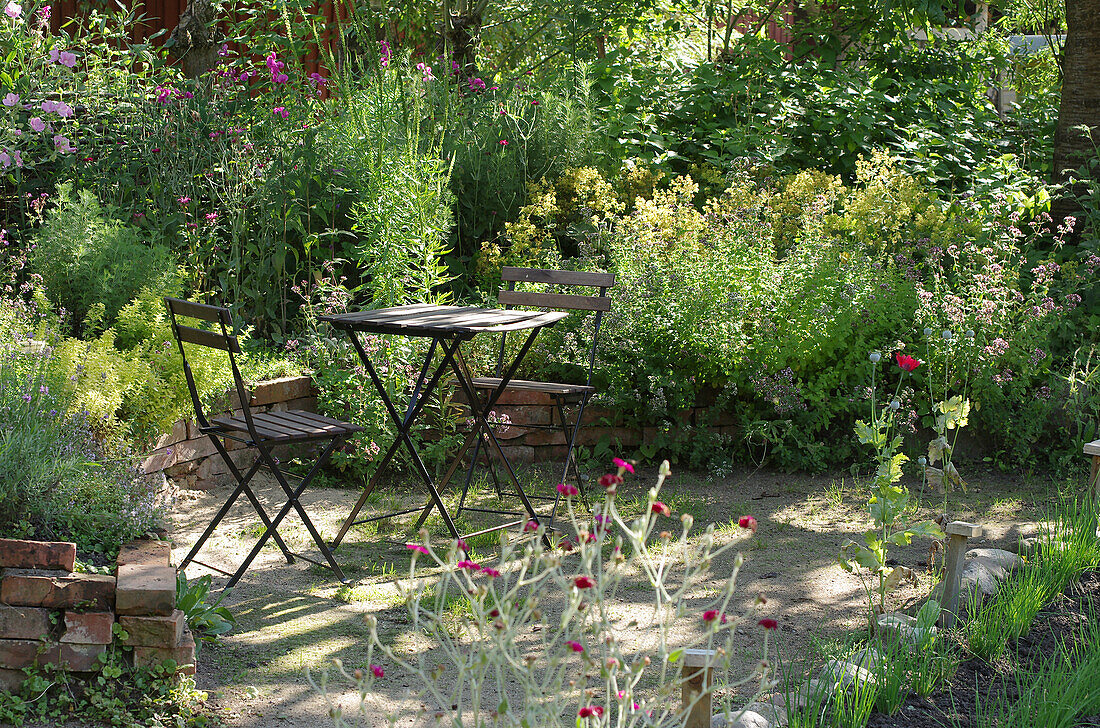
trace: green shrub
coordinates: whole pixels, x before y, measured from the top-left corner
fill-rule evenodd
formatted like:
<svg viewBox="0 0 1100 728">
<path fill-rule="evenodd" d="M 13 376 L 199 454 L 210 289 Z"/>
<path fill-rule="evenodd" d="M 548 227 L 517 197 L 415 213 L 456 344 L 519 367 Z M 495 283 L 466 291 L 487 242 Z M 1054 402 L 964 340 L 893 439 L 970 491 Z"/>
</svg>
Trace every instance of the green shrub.
<svg viewBox="0 0 1100 728">
<path fill-rule="evenodd" d="M 71 185 L 59 185 L 57 200 L 36 235 L 30 264 L 41 277 L 52 302 L 70 314 L 74 331 L 93 333 L 113 324 L 122 308 L 144 287 L 163 290 L 175 273 L 168 249 L 156 243 L 147 244 L 139 230 L 112 219 L 91 192 L 81 189 L 74 198 Z"/>
</svg>

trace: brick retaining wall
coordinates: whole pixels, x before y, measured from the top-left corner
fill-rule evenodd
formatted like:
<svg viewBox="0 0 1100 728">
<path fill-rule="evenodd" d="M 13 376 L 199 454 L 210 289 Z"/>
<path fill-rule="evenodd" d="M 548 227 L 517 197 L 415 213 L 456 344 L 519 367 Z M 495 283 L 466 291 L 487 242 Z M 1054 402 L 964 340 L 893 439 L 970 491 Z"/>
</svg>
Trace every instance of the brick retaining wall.
<svg viewBox="0 0 1100 728">
<path fill-rule="evenodd" d="M 183 488 L 205 490 L 218 485 L 232 482 L 227 465 L 219 455 L 208 437 L 200 433 L 196 421 L 180 419 L 174 424 L 172 430 L 158 438 L 153 450 L 143 462 L 142 467 L 146 473 L 162 472 Z M 261 382 L 252 386 L 252 411 L 257 412 L 296 410 L 317 412 L 317 399 L 311 376 L 296 376 Z M 226 445 L 237 467 L 246 470 L 255 460 L 257 451 L 243 449 L 240 443 L 229 441 Z M 226 396 L 233 405 L 238 400 L 234 392 Z M 238 414 L 242 411 L 238 408 L 232 411 Z"/>
<path fill-rule="evenodd" d="M 22 669 L 47 664 L 59 665 L 90 678 L 102 667 L 101 657 L 115 638 L 115 623 L 120 627 L 120 643 L 133 649 L 130 658 L 137 667 L 156 667 L 170 659 L 177 664 L 177 673 L 195 674 L 195 644 L 182 612 L 176 609 L 176 575 L 170 561 L 171 547 L 166 541 L 135 541 L 122 547 L 117 562 L 116 575 L 73 573 L 77 548 L 71 543 L 0 539 L 0 688 L 15 692 L 26 676 Z"/>
<path fill-rule="evenodd" d="M 498 437 L 509 460 L 518 463 L 545 462 L 563 462 L 568 439 L 560 429 L 539 429 L 531 425 L 560 425 L 560 419 L 550 396 L 543 393 L 513 390 L 503 395 L 494 409 L 498 416 L 507 416 L 511 426 L 498 428 Z M 154 450 L 142 464 L 146 473 L 161 471 L 181 487 L 202 490 L 231 482 L 227 467 L 208 438 L 200 434 L 194 421 L 178 420 L 170 432 L 158 438 Z M 620 452 L 629 452 L 658 435 L 658 428 L 629 425 L 612 409 L 589 404 L 586 408 L 578 442 L 581 446 L 592 447 L 605 438 Z M 289 408 L 317 412 L 317 393 L 308 375 L 260 382 L 252 387 L 253 408 L 258 411 L 281 411 Z M 677 418 L 685 425 L 699 426 L 705 423 L 716 434 L 736 436 L 738 429 L 729 413 L 714 413 L 710 408 L 702 406 L 682 411 Z M 255 460 L 255 451 L 242 449 L 238 443 L 228 442 L 226 446 L 239 469 L 247 469 Z"/>
</svg>

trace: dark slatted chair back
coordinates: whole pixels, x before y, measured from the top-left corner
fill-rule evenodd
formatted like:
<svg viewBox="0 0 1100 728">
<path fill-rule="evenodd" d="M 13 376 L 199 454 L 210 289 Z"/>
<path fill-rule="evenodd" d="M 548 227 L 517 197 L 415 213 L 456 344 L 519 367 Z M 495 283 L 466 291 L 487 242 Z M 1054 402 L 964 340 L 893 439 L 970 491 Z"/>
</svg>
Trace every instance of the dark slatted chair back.
<svg viewBox="0 0 1100 728">
<path fill-rule="evenodd" d="M 184 343 L 193 344 L 226 352 L 234 378 L 234 384 L 249 434 L 254 440 L 258 439 L 249 405 L 251 397 L 242 377 L 236 360 L 241 351 L 237 337 L 232 333 L 233 329 L 231 314 L 227 308 L 172 298 L 164 298 L 183 363 L 184 373 L 198 423 L 204 431 L 212 428 L 206 416 L 188 360 Z M 180 317 L 194 319 L 216 325 L 215 330 L 204 329 L 178 323 Z"/>
</svg>

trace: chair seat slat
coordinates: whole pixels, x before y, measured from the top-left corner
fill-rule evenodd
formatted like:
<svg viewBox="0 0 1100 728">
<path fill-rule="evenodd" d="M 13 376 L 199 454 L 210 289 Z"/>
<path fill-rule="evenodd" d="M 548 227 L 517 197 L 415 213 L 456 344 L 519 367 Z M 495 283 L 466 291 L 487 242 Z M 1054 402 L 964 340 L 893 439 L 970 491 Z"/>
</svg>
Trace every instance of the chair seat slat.
<svg viewBox="0 0 1100 728">
<path fill-rule="evenodd" d="M 506 389 L 542 392 L 548 394 L 568 395 L 573 394 L 594 393 L 597 389 L 591 386 L 512 379 L 508 383 Z M 482 377 L 471 380 L 475 389 L 496 389 L 502 380 L 494 377 Z"/>
</svg>

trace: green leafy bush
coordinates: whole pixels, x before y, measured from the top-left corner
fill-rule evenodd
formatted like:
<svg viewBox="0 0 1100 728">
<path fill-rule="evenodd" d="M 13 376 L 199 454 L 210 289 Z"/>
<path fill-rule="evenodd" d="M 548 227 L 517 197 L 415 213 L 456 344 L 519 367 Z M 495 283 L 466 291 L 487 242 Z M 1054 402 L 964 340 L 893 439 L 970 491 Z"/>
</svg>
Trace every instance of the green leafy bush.
<svg viewBox="0 0 1100 728">
<path fill-rule="evenodd" d="M 33 268 L 41 277 L 53 302 L 72 316 L 75 331 L 93 333 L 113 324 L 122 308 L 133 299 L 140 289 L 165 290 L 174 276 L 175 267 L 167 248 L 158 244 L 147 244 L 142 233 L 137 229 L 112 219 L 91 192 L 81 189 L 74 197 L 70 184 L 59 185 L 55 203 L 36 234 L 30 261 Z"/>
</svg>

